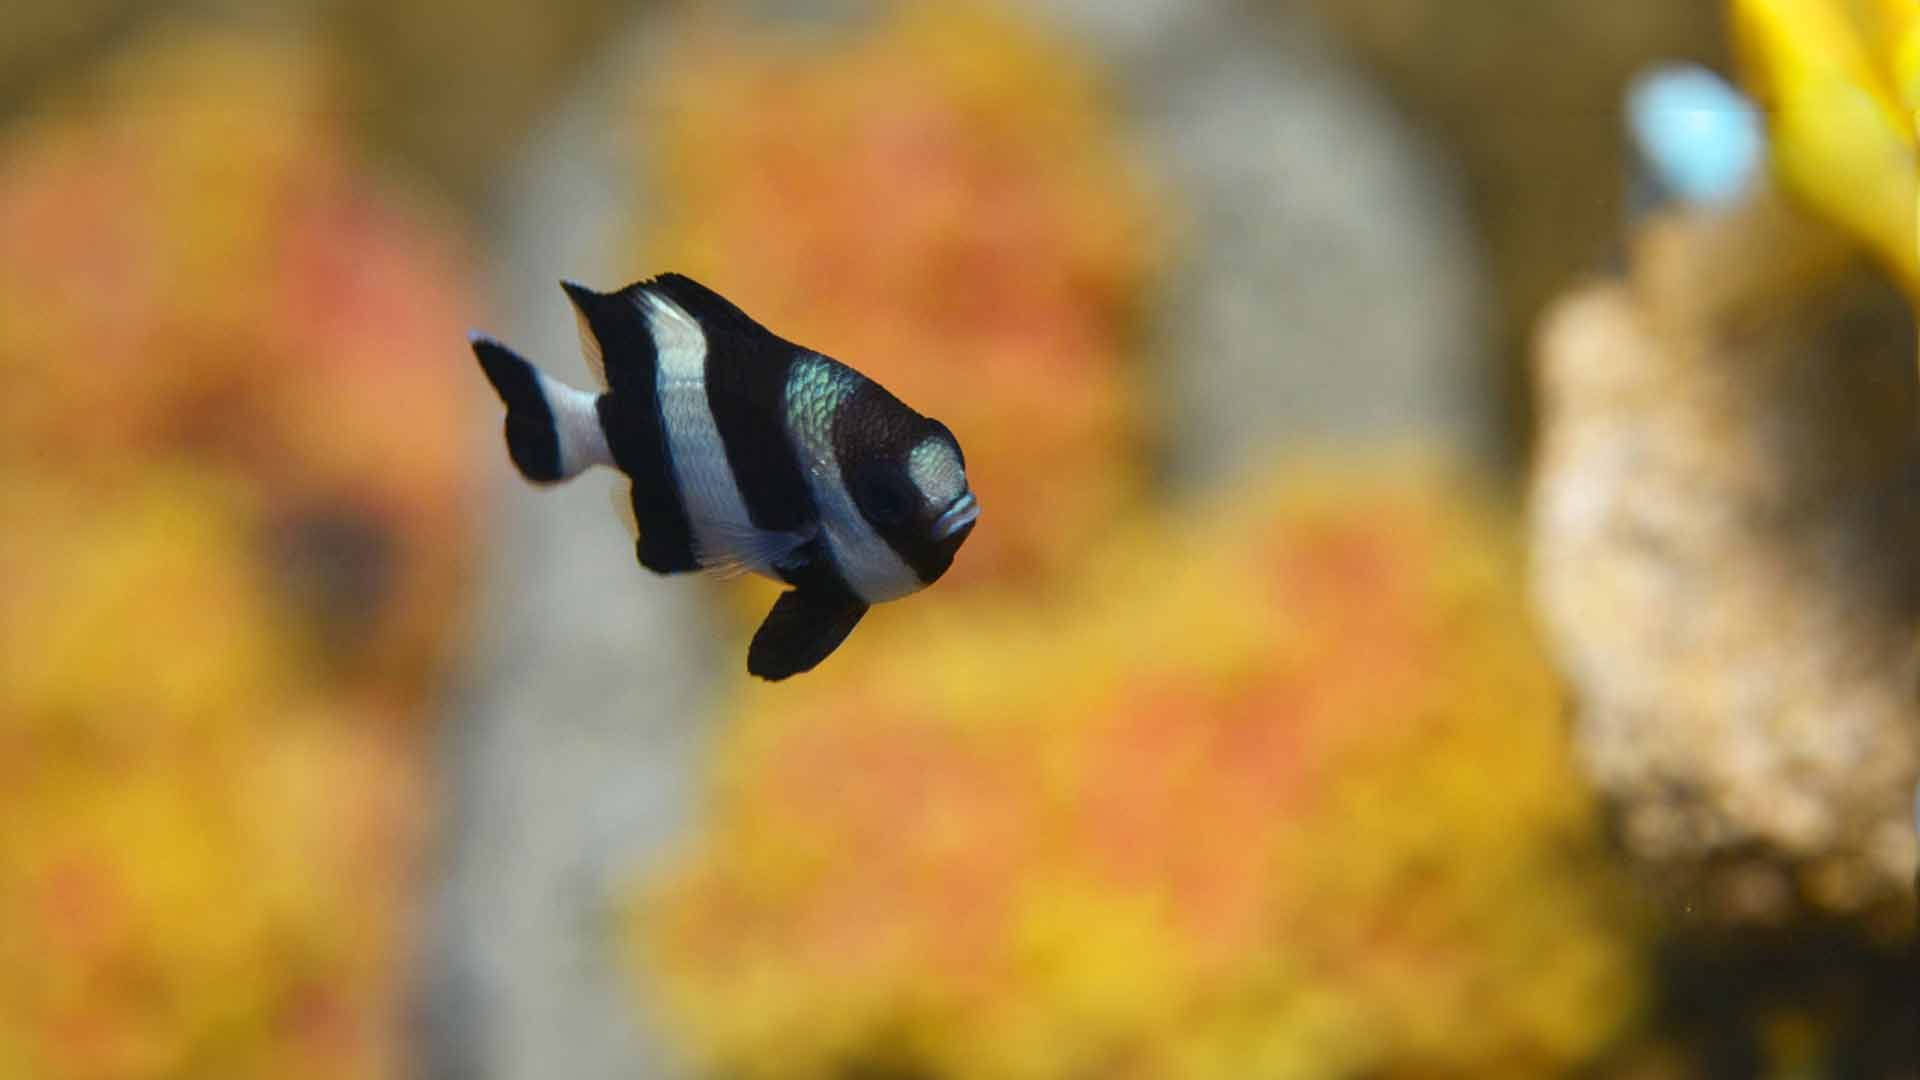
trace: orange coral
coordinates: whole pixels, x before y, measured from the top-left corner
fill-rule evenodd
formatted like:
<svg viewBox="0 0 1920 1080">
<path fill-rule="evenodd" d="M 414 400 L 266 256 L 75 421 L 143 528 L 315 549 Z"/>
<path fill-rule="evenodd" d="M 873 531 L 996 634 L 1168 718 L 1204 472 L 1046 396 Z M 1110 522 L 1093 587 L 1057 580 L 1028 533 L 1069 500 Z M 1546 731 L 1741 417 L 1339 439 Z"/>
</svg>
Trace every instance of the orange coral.
<svg viewBox="0 0 1920 1080">
<path fill-rule="evenodd" d="M 1145 408 L 1126 354 L 1160 233 L 1117 144 L 1107 106 L 1081 58 L 1041 40 L 1019 20 L 974 5 L 909 4 L 852 40 L 818 48 L 713 33 L 650 92 L 660 130 L 645 157 L 659 200 L 659 224 L 643 237 L 646 267 L 679 269 L 716 286 L 779 333 L 850 363 L 949 424 L 967 449 L 970 476 L 993 526 L 978 530 L 954 570 L 955 581 L 1021 577 L 1058 570 L 1080 553 L 1139 489 Z"/>
<path fill-rule="evenodd" d="M 303 53 L 253 41 L 222 39 L 161 47 L 113 69 L 92 98 L 29 126 L 0 155 L 0 373 L 10 389 L 0 405 L 0 454 L 36 470 L 57 469 L 77 483 L 163 451 L 218 461 L 262 492 L 269 516 L 296 526 L 317 516 L 345 514 L 398 543 L 395 596 L 353 651 L 397 679 L 419 670 L 432 654 L 460 567 L 437 556 L 460 534 L 473 483 L 462 460 L 464 420 L 476 391 L 447 358 L 447 336 L 463 329 L 461 290 L 448 245 L 357 172 L 327 118 L 316 68 Z"/>
<path fill-rule="evenodd" d="M 0 541 L 0 779 L 12 795 L 0 835 L 0 1045 L 13 1045 L 37 1077 L 166 1075 L 196 1061 L 228 1075 L 380 1075 L 396 1049 L 398 918 L 406 856 L 417 844 L 421 762 L 397 707 L 349 699 L 303 672 L 298 631 L 276 608 L 272 585 L 250 554 L 253 501 L 232 483 L 175 467 L 91 491 L 114 508 L 109 516 L 54 485 L 8 488 L 9 528 Z"/>
<path fill-rule="evenodd" d="M 1560 698 L 1526 616 L 1509 522 L 1446 484 L 1345 470 L 1289 475 L 1194 525 L 1131 528 L 1047 614 L 986 597 L 891 613 L 863 656 L 773 693 L 751 690 L 723 746 L 713 827 L 642 908 L 645 948 L 691 1041 L 706 1060 L 744 1076 L 829 1076 L 852 1063 L 903 1060 L 931 1075 L 980 1077 L 1325 1075 L 1373 1070 L 1550 1071 L 1592 1052 L 1631 1008 L 1633 939 L 1620 885 L 1598 861 L 1591 804 L 1564 747 Z"/>
<path fill-rule="evenodd" d="M 11 795 L 0 841 L 0 1073 L 59 1078 L 177 1075 L 380 1076 L 397 1070 L 408 867 L 419 846 L 425 760 L 419 740 L 423 697 L 456 611 L 473 483 L 459 455 L 473 387 L 455 356 L 463 288 L 443 243 L 363 178 L 329 125 L 314 66 L 304 54 L 257 41 L 183 39 L 141 54 L 0 148 L 0 497 L 0 782 Z"/>
</svg>

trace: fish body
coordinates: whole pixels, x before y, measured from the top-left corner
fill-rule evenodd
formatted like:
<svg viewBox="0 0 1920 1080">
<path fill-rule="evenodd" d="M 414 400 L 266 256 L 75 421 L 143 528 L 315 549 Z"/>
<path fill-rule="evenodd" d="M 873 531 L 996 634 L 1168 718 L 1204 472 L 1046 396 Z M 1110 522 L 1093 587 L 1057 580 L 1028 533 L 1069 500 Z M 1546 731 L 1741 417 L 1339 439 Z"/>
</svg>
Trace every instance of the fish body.
<svg viewBox="0 0 1920 1080">
<path fill-rule="evenodd" d="M 773 334 L 720 295 L 685 276 L 668 273 L 607 294 L 563 281 L 579 320 L 582 346 L 602 386 L 597 394 L 563 384 L 493 338 L 475 334 L 470 342 L 486 376 L 507 407 L 504 430 L 510 458 L 527 479 L 541 485 L 562 482 L 596 465 L 616 468 L 631 481 L 621 506 L 630 509 L 639 563 L 656 573 L 760 574 L 789 584 L 754 636 L 748 655 L 749 672 L 774 681 L 811 669 L 839 646 L 872 604 L 908 596 L 943 576 L 979 515 L 958 443 L 945 425 L 921 415 L 854 369 Z"/>
</svg>

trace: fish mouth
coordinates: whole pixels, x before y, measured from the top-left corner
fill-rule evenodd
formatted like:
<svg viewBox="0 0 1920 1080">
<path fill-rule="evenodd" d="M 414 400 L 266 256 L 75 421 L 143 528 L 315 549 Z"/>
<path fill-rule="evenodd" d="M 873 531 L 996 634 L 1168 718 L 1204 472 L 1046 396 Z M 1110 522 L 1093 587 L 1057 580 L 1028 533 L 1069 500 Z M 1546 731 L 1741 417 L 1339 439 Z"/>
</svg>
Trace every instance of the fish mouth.
<svg viewBox="0 0 1920 1080">
<path fill-rule="evenodd" d="M 970 491 L 957 498 L 936 520 L 933 525 L 933 536 L 936 541 L 945 541 L 974 523 L 979 515 L 979 506 L 975 497 Z"/>
</svg>

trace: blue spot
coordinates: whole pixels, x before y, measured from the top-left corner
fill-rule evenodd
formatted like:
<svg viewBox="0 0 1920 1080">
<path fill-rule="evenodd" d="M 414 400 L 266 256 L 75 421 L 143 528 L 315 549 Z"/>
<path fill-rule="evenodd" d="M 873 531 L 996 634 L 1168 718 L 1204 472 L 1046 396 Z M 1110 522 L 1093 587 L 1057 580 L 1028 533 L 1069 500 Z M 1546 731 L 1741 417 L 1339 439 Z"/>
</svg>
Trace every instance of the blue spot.
<svg viewBox="0 0 1920 1080">
<path fill-rule="evenodd" d="M 1676 64 L 1660 66 L 1637 77 L 1628 89 L 1625 102 L 1627 127 L 1646 167 L 1663 192 L 1686 203 L 1714 207 L 1728 206 L 1743 197 L 1760 171 L 1767 147 L 1762 118 L 1752 101 L 1714 73 L 1698 65 Z"/>
</svg>

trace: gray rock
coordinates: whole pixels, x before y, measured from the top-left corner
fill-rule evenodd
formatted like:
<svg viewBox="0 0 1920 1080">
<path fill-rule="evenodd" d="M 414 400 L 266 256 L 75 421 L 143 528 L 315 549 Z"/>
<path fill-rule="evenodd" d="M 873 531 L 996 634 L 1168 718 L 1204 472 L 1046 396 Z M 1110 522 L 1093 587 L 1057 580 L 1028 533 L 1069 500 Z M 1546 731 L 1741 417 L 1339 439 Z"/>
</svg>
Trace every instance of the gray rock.
<svg viewBox="0 0 1920 1080">
<path fill-rule="evenodd" d="M 1070 33 L 1093 44 L 1117 78 L 1147 155 L 1182 218 L 1176 224 L 1176 255 L 1152 315 L 1153 365 L 1171 424 L 1167 466 L 1176 482 L 1215 478 L 1273 447 L 1389 442 L 1429 446 L 1478 458 L 1496 451 L 1503 437 L 1497 360 L 1484 336 L 1491 290 L 1461 190 L 1446 166 L 1418 142 L 1378 93 L 1341 60 L 1329 38 L 1300 9 L 1284 8 L 1255 17 L 1234 4 L 1041 0 L 1038 6 Z"/>
<path fill-rule="evenodd" d="M 600 471 L 549 491 L 531 488 L 512 473 L 492 423 L 476 434 L 475 453 L 497 479 L 474 640 L 444 729 L 449 803 L 443 823 L 443 866 L 430 921 L 421 1014 L 426 1074 L 453 1078 L 642 1077 L 675 1075 L 665 1041 L 643 1027 L 645 991 L 621 942 L 618 905 L 631 885 L 687 827 L 700 776 L 700 748 L 720 674 L 711 594 L 695 580 L 657 580 L 636 565 L 630 538 L 612 511 L 613 474 Z M 605 285 L 635 273 L 612 257 L 636 188 L 624 169 L 621 64 L 613 64 L 533 143 L 500 200 L 494 279 L 504 318 L 487 328 L 523 349 L 559 378 L 590 387 L 570 308 L 556 283 L 563 276 Z"/>
<path fill-rule="evenodd" d="M 1920 519 L 1909 474 L 1915 413 L 1911 316 L 1891 286 L 1844 272 L 1837 239 L 1769 194 L 1734 213 L 1679 215 L 1651 220 L 1636 233 L 1629 277 L 1590 283 L 1553 307 L 1539 337 L 1541 439 L 1530 505 L 1532 576 L 1544 628 L 1575 694 L 1574 738 L 1593 780 L 1619 807 L 1622 838 L 1676 902 L 1727 922 L 1783 920 L 1803 910 L 1850 915 L 1901 902 L 1916 863 L 1907 805 L 1920 759 L 1911 538 Z"/>
</svg>

